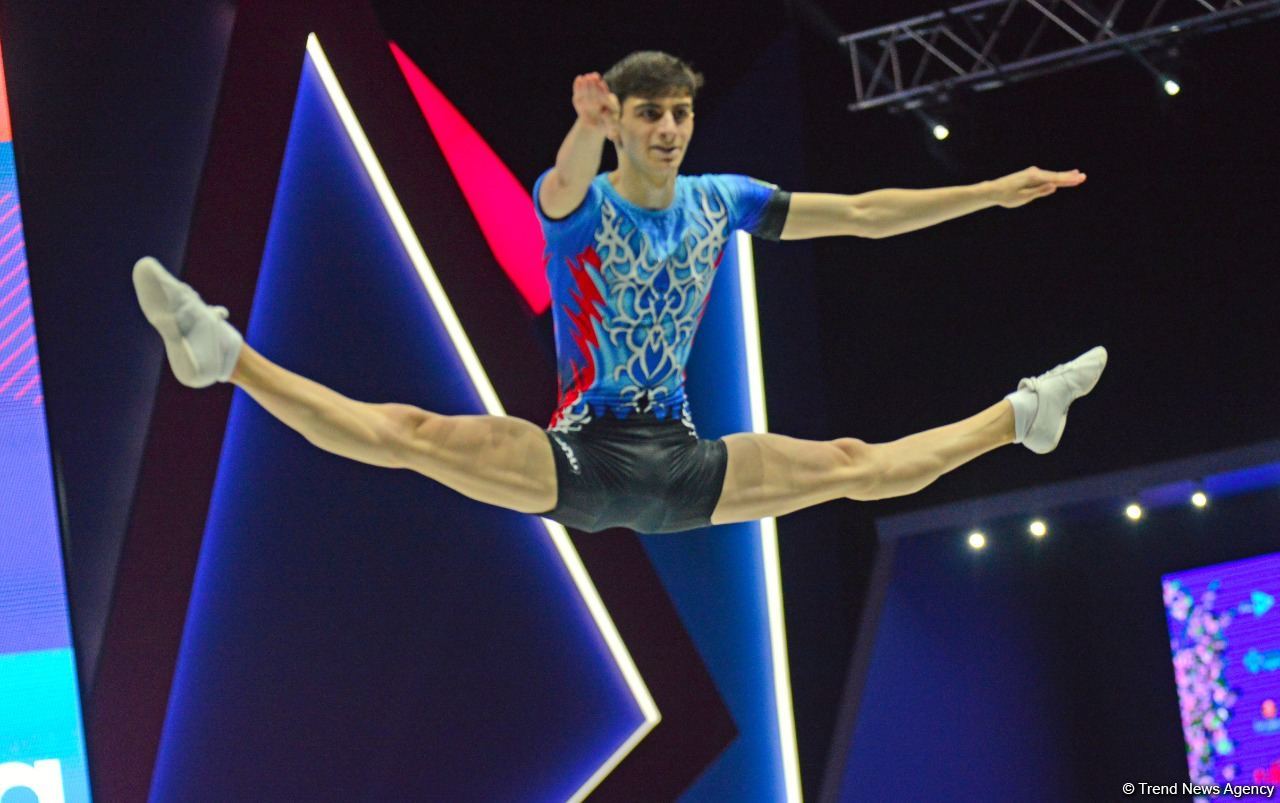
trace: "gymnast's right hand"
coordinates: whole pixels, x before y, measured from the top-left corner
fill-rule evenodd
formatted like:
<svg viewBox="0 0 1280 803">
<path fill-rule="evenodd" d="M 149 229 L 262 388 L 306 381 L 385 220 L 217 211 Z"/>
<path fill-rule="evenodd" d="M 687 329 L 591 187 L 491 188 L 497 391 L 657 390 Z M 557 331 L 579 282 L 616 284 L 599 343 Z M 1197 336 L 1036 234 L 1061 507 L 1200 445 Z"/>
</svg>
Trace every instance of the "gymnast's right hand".
<svg viewBox="0 0 1280 803">
<path fill-rule="evenodd" d="M 617 96 L 610 91 L 606 83 L 598 72 L 575 77 L 573 88 L 573 104 L 580 122 L 585 126 L 608 136 L 612 133 L 616 126 L 620 115 L 620 105 Z"/>
</svg>

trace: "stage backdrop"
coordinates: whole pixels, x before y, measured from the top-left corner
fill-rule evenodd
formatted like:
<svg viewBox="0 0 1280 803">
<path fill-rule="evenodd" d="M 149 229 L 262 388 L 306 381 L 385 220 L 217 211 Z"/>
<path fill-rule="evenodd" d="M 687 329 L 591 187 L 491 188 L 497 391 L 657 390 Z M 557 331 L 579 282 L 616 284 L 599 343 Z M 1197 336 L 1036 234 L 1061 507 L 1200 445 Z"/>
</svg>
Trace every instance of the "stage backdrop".
<svg viewBox="0 0 1280 803">
<path fill-rule="evenodd" d="M 1280 759 L 1274 671 L 1280 664 L 1272 602 L 1278 592 L 1273 557 L 1280 518 L 1280 442 L 909 514 L 880 522 L 881 540 L 890 556 L 876 566 L 882 584 L 873 593 L 881 614 L 863 629 L 843 707 L 843 772 L 828 777 L 821 800 L 1018 799 L 1055 800 L 1120 799 L 1124 783 L 1258 783 L 1273 777 Z M 979 531 L 987 546 L 972 550 L 967 540 Z M 1045 527 L 1039 538 L 1030 531 L 1037 520 Z"/>
</svg>

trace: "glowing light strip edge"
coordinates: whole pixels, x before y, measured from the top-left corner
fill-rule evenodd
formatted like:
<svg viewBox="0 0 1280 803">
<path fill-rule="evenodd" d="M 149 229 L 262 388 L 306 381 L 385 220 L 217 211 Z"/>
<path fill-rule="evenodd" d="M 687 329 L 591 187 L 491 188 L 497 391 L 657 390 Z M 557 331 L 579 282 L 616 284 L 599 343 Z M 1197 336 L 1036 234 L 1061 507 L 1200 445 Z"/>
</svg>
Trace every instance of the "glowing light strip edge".
<svg viewBox="0 0 1280 803">
<path fill-rule="evenodd" d="M 781 757 L 788 803 L 802 803 L 802 796 L 789 669 L 776 523 L 775 517 L 760 519 L 761 551 L 765 582 L 773 667 L 774 689 Z M 752 245 L 750 235 L 740 230 L 736 235 L 745 350 L 753 432 L 767 433 L 767 424 Z"/>
<path fill-rule="evenodd" d="M 506 414 L 440 282 L 407 218 L 314 33 L 307 38 L 307 51 L 313 60 L 334 106 L 410 258 L 418 272 L 441 319 L 487 412 L 493 415 Z M 644 717 L 644 721 L 587 780 L 569 800 L 574 803 L 586 797 L 662 719 L 656 705 L 565 529 L 556 522 L 541 519 L 587 606 Z"/>
</svg>

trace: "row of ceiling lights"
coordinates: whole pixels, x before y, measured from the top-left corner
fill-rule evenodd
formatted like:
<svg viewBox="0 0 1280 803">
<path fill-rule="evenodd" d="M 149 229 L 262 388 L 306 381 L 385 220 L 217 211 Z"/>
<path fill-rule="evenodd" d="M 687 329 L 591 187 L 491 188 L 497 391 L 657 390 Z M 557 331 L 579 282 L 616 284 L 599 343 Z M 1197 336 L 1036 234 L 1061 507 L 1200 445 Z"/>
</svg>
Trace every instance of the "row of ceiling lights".
<svg viewBox="0 0 1280 803">
<path fill-rule="evenodd" d="M 1045 537 L 1048 533 L 1048 524 L 1042 519 L 1035 519 L 1030 522 L 1027 529 L 1028 533 L 1037 540 Z M 975 550 L 982 550 L 987 544 L 987 536 L 980 530 L 974 530 L 969 533 L 967 541 L 970 547 Z M 1124 515 L 1132 522 L 1140 521 L 1144 517 L 1145 512 L 1141 505 L 1136 502 L 1132 502 L 1124 509 Z M 1204 509 L 1208 504 L 1209 499 L 1203 491 L 1197 490 L 1190 496 L 1189 500 L 1192 506 L 1198 509 Z"/>
</svg>

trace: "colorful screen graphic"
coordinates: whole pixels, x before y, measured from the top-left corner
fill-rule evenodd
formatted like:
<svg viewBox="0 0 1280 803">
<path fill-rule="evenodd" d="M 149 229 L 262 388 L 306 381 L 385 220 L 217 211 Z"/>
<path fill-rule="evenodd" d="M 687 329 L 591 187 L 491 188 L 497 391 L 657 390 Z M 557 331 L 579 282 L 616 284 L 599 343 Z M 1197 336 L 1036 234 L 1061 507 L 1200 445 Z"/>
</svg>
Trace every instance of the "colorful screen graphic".
<svg viewBox="0 0 1280 803">
<path fill-rule="evenodd" d="M 1163 578 L 1163 592 L 1191 782 L 1206 786 L 1280 784 L 1280 608 L 1275 607 L 1280 594 L 1280 553 L 1170 574 Z"/>
<path fill-rule="evenodd" d="M 89 801 L 89 788 L 50 458 L 11 134 L 3 71 L 0 66 L 0 801 L 55 803 Z"/>
</svg>

